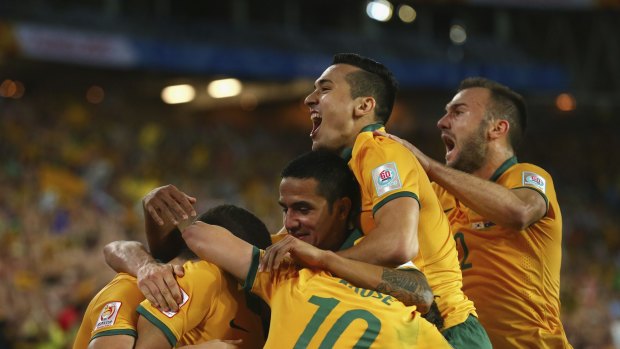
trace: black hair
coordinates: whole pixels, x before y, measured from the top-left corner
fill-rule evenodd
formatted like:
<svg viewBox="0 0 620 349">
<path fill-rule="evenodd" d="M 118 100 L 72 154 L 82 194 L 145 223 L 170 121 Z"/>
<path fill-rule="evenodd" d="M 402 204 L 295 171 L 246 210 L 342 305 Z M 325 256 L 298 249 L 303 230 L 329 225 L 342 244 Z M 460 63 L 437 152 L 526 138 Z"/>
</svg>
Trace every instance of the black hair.
<svg viewBox="0 0 620 349">
<path fill-rule="evenodd" d="M 199 217 L 198 220 L 213 225 L 218 225 L 230 231 L 239 238 L 261 249 L 265 249 L 271 245 L 271 238 L 268 230 L 262 221 L 250 212 L 242 208 L 232 205 L 221 205 L 210 209 Z M 185 247 L 179 256 L 189 259 L 196 259 L 197 257 L 189 248 Z"/>
<path fill-rule="evenodd" d="M 351 97 L 356 98 L 362 96 L 372 96 L 376 102 L 375 113 L 382 123 L 386 124 L 391 114 L 398 89 L 398 83 L 393 74 L 386 66 L 369 58 L 364 57 L 353 53 L 338 53 L 333 58 L 332 65 L 339 64 L 348 64 L 360 68 L 360 71 L 350 73 L 345 77 L 351 88 Z"/>
<path fill-rule="evenodd" d="M 522 96 L 508 87 L 497 82 L 483 77 L 473 77 L 462 80 L 458 89 L 459 92 L 466 89 L 478 87 L 487 89 L 490 93 L 491 104 L 488 109 L 489 116 L 508 120 L 510 124 L 509 138 L 512 149 L 516 150 L 520 144 L 524 136 L 527 125 L 527 109 L 526 104 Z"/>
<path fill-rule="evenodd" d="M 350 198 L 352 203 L 352 208 L 351 212 L 359 212 L 360 198 L 359 186 L 352 172 L 349 168 L 345 160 L 332 152 L 325 150 L 316 150 L 304 154 L 291 161 L 281 172 L 281 178 L 315 179 L 318 183 L 317 190 L 319 195 L 325 198 L 329 204 L 329 211 L 331 212 L 334 202 L 338 199 L 346 197 Z"/>
</svg>

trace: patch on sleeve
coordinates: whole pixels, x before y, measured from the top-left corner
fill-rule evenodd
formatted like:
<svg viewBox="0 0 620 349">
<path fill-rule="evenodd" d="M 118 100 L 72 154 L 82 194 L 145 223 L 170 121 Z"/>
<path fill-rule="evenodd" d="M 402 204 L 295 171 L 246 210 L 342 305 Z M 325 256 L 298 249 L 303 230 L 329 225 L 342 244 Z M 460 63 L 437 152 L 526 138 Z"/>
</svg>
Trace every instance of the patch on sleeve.
<svg viewBox="0 0 620 349">
<path fill-rule="evenodd" d="M 179 306 L 179 308 L 186 304 L 189 299 L 189 297 L 186 292 L 182 289 L 181 288 L 182 296 L 182 302 Z M 160 311 L 169 318 L 171 318 L 177 314 L 179 312 L 167 311 Z"/>
<path fill-rule="evenodd" d="M 116 320 L 117 316 L 122 304 L 119 300 L 115 302 L 110 302 L 104 305 L 100 314 L 97 320 L 94 330 L 97 330 L 114 325 Z"/>
<path fill-rule="evenodd" d="M 545 193 L 546 183 L 545 179 L 537 174 L 532 172 L 524 171 L 522 174 L 522 184 L 525 186 L 531 186 L 537 188 L 543 192 L 544 193 Z"/>
<path fill-rule="evenodd" d="M 389 192 L 400 189 L 402 188 L 402 184 L 399 176 L 396 164 L 394 162 L 390 162 L 382 165 L 376 168 L 372 171 L 372 175 L 373 181 L 377 194 L 379 197 Z"/>
</svg>

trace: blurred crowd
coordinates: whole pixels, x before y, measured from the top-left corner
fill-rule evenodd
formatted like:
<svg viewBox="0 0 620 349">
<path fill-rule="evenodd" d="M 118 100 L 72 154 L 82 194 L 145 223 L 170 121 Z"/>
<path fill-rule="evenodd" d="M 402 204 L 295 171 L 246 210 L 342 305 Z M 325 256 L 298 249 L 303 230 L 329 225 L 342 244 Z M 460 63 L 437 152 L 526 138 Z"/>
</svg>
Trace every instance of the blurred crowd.
<svg viewBox="0 0 620 349">
<path fill-rule="evenodd" d="M 276 202 L 280 168 L 295 156 L 309 149 L 308 124 L 302 127 L 284 122 L 273 115 L 275 107 L 235 116 L 226 112 L 187 112 L 137 105 L 86 105 L 71 99 L 30 96 L 19 100 L 0 100 L 0 305 L 0 348 L 70 348 L 83 311 L 91 298 L 114 274 L 103 261 L 102 248 L 107 242 L 120 239 L 144 240 L 141 199 L 150 189 L 170 183 L 197 197 L 199 211 L 223 202 L 238 204 L 255 212 L 274 233 L 281 225 L 281 212 Z M 613 149 L 618 149 L 620 141 L 603 124 L 594 138 L 578 126 L 558 132 L 535 132 L 521 160 L 541 165 L 554 176 L 564 220 L 564 243 L 562 285 L 562 317 L 569 339 L 575 348 L 620 348 L 620 217 L 620 173 L 613 161 Z M 296 104 L 277 112 L 295 114 L 301 111 Z"/>
</svg>

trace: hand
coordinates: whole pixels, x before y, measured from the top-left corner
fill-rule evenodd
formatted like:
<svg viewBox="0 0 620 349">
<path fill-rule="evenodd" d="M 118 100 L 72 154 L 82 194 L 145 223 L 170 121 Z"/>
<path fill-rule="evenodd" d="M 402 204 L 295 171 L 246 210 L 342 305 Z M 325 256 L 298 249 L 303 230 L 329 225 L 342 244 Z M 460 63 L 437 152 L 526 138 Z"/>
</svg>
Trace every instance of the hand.
<svg viewBox="0 0 620 349">
<path fill-rule="evenodd" d="M 153 306 L 165 311 L 178 311 L 179 306 L 182 302 L 182 297 L 181 290 L 176 281 L 175 275 L 181 277 L 184 275 L 183 267 L 179 265 L 165 264 L 154 262 L 149 262 L 138 269 L 137 278 L 137 284 L 146 299 L 150 301 Z"/>
<path fill-rule="evenodd" d="M 323 269 L 324 265 L 324 257 L 327 252 L 294 237 L 290 235 L 286 235 L 283 239 L 267 248 L 260 262 L 259 271 L 275 271 L 279 269 L 281 264 L 285 263 L 290 258 L 300 266 L 312 268 Z"/>
<path fill-rule="evenodd" d="M 177 226 L 180 222 L 189 220 L 189 217 L 196 217 L 196 212 L 193 206 L 196 202 L 196 198 L 190 196 L 181 191 L 171 184 L 160 187 L 154 189 L 143 198 L 143 207 L 157 224 L 161 226 L 167 223 L 171 223 Z"/>
<path fill-rule="evenodd" d="M 425 172 L 429 173 L 431 165 L 431 159 L 423 153 L 416 147 L 407 141 L 400 138 L 394 135 L 390 134 L 380 131 L 374 131 L 372 134 L 389 138 L 399 143 L 405 147 L 414 154 L 414 155 L 418 160 L 423 168 Z"/>
<path fill-rule="evenodd" d="M 195 345 L 183 346 L 178 349 L 238 349 L 242 343 L 242 339 L 226 340 L 215 339 L 206 342 Z"/>
</svg>

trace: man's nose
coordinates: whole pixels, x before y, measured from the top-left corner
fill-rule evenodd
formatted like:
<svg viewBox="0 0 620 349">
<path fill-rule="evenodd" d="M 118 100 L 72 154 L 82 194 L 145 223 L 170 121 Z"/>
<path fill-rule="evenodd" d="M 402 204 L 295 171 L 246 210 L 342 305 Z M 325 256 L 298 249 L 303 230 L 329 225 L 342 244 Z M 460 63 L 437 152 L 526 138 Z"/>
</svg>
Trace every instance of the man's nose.
<svg viewBox="0 0 620 349">
<path fill-rule="evenodd" d="M 300 226 L 299 222 L 295 217 L 295 215 L 288 212 L 284 214 L 284 225 L 287 231 L 292 232 L 296 231 L 299 227 Z"/>
<path fill-rule="evenodd" d="M 440 118 L 437 123 L 437 127 L 441 130 L 449 128 L 449 121 L 448 114 L 446 114 Z"/>
<path fill-rule="evenodd" d="M 308 106 L 311 106 L 316 104 L 316 91 L 314 91 L 308 95 L 304 100 L 304 104 Z"/>
</svg>

